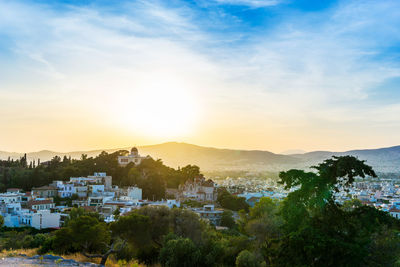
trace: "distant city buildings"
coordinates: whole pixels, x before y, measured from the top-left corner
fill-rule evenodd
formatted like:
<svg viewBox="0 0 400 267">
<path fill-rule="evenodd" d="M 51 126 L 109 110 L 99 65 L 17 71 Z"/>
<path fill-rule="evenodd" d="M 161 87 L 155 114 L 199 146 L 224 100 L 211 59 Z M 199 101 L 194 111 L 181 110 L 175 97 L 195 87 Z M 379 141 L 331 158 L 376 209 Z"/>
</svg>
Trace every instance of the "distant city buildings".
<svg viewBox="0 0 400 267">
<path fill-rule="evenodd" d="M 144 200 L 142 194 L 142 189 L 136 186 L 121 188 L 112 185 L 112 177 L 103 172 L 97 172 L 92 175 L 85 177 L 72 177 L 67 181 L 53 181 L 50 185 L 33 188 L 29 193 L 17 188 L 10 188 L 4 193 L 0 193 L 0 213 L 4 218 L 4 225 L 10 227 L 33 227 L 37 229 L 52 228 L 58 228 L 63 225 L 72 207 L 80 207 L 88 211 L 98 212 L 106 222 L 115 221 L 117 215 L 122 216 L 134 210 L 147 206 L 172 208 L 179 207 L 190 209 L 203 219 L 214 225 L 219 226 L 223 210 L 215 207 L 218 187 L 223 186 L 233 194 L 244 198 L 252 208 L 263 197 L 281 200 L 296 188 L 286 190 L 273 179 L 268 180 L 257 178 L 229 178 L 217 180 L 218 185 L 213 181 L 200 176 L 186 182 L 177 188 L 166 188 L 165 199 L 156 201 Z M 337 202 L 342 203 L 349 200 L 358 199 L 362 203 L 386 212 L 395 218 L 400 219 L 400 187 L 391 180 L 382 180 L 380 181 L 356 181 L 350 189 L 337 192 L 335 196 Z M 121 165 L 132 163 L 140 164 L 142 160 L 136 148 L 132 148 L 130 156 L 119 156 L 118 161 Z M 194 208 L 184 202 L 188 200 L 202 203 L 202 208 Z"/>
</svg>

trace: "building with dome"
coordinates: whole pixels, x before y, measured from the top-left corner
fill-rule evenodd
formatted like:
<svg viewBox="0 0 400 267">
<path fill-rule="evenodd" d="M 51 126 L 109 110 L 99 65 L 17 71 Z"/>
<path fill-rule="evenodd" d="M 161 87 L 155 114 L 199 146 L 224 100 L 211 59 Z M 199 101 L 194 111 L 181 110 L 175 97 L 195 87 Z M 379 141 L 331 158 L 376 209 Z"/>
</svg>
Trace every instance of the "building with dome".
<svg viewBox="0 0 400 267">
<path fill-rule="evenodd" d="M 142 157 L 140 156 L 137 148 L 135 147 L 133 147 L 129 155 L 121 156 L 118 157 L 118 162 L 120 166 L 125 166 L 132 162 L 136 165 L 139 165 L 143 159 L 147 158 L 146 157 Z"/>
</svg>

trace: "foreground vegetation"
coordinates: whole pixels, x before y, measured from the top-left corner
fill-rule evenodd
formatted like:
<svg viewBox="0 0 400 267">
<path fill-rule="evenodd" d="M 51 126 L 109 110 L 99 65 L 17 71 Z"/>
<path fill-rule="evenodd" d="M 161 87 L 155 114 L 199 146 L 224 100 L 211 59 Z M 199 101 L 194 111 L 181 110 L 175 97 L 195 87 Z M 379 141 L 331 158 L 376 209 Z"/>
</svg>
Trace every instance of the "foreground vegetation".
<svg viewBox="0 0 400 267">
<path fill-rule="evenodd" d="M 357 177 L 375 176 L 374 171 L 362 162 L 353 157 L 348 156 L 329 159 L 315 167 L 315 172 L 305 172 L 301 170 L 292 170 L 280 173 L 280 182 L 288 189 L 293 189 L 286 199 L 279 201 L 263 197 L 252 209 L 245 205 L 239 212 L 240 218 L 235 221 L 232 217 L 233 213 L 228 211 L 223 214 L 223 224 L 230 229 L 218 231 L 190 211 L 178 208 L 170 209 L 163 207 L 146 207 L 134 211 L 111 224 L 107 224 L 95 213 L 87 213 L 81 209 L 73 209 L 70 219 L 62 229 L 51 232 L 35 232 L 31 229 L 1 229 L 1 245 L 3 249 L 31 248 L 37 247 L 39 253 L 73 254 L 80 252 L 88 258 L 95 258 L 104 264 L 110 258 L 128 262 L 134 259 L 145 265 L 159 264 L 170 267 L 177 266 L 399 266 L 400 250 L 399 221 L 374 208 L 362 205 L 355 201 L 340 205 L 335 201 L 334 192 L 347 189 Z M 219 197 L 219 203 L 238 203 L 230 209 L 236 210 L 241 204 L 241 199 L 236 199 L 223 189 Z"/>
</svg>

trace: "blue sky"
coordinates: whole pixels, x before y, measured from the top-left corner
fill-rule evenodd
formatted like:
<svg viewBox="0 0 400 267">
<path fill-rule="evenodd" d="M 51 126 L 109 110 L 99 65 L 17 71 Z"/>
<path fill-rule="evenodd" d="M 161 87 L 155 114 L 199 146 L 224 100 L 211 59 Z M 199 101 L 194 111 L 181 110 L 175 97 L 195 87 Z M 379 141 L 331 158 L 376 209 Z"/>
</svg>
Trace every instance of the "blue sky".
<svg viewBox="0 0 400 267">
<path fill-rule="evenodd" d="M 212 146 L 271 150 L 276 152 L 296 148 L 308 150 L 318 149 L 339 150 L 397 145 L 400 129 L 400 2 L 395 0 L 370 1 L 218 0 L 178 1 L 15 1 L 0 1 L 0 125 L 7 125 L 0 133 L 0 150 L 22 151 L 43 149 L 72 150 L 147 144 L 174 140 Z"/>
</svg>

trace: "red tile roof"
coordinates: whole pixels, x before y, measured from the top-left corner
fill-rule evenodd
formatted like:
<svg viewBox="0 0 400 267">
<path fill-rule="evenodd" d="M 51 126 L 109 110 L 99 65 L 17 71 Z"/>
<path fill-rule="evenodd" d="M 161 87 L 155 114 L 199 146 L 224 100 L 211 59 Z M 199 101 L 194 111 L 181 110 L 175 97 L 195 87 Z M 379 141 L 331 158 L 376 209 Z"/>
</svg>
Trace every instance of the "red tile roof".
<svg viewBox="0 0 400 267">
<path fill-rule="evenodd" d="M 400 209 L 398 209 L 394 207 L 390 209 L 389 212 L 395 212 L 400 213 Z"/>
<path fill-rule="evenodd" d="M 52 204 L 53 202 L 53 200 L 49 199 L 45 199 L 47 200 L 31 200 L 27 202 L 28 207 L 32 207 L 33 205 L 48 204 Z"/>
<path fill-rule="evenodd" d="M 8 187 L 7 192 L 13 192 L 22 191 L 22 189 L 16 188 L 9 188 Z"/>
<path fill-rule="evenodd" d="M 41 186 L 43 187 L 32 188 L 32 190 L 57 190 L 57 188 L 53 186 Z"/>
</svg>

